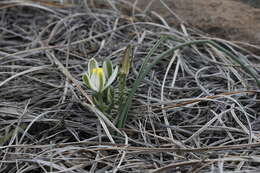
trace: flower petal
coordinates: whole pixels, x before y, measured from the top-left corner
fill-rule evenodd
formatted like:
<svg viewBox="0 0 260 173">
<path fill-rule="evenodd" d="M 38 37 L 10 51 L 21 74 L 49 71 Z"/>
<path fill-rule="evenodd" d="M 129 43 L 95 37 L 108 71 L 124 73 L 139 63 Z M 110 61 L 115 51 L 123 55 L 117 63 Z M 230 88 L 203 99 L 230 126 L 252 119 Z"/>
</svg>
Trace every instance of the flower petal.
<svg viewBox="0 0 260 173">
<path fill-rule="evenodd" d="M 88 66 L 88 74 L 91 76 L 93 72 L 93 68 L 94 69 L 98 68 L 98 62 L 93 58 L 89 61 Z"/>
<path fill-rule="evenodd" d="M 98 91 L 98 92 L 102 92 L 106 81 L 105 76 L 105 75 L 102 68 L 96 68 L 95 70 L 94 68 L 91 76 L 90 79 L 94 84 L 96 87 Z"/>
<path fill-rule="evenodd" d="M 103 62 L 103 67 L 105 75 L 107 79 L 112 75 L 113 69 L 113 65 L 111 61 L 112 60 L 107 60 Z"/>
<path fill-rule="evenodd" d="M 85 85 L 89 88 L 95 91 L 98 91 L 97 87 L 95 85 L 91 80 L 88 74 L 84 74 L 82 78 Z"/>
<path fill-rule="evenodd" d="M 91 77 L 90 75 L 90 80 L 93 84 L 96 89 L 97 92 L 99 92 L 100 80 L 99 81 L 97 73 L 93 72 L 95 73 L 92 73 Z"/>
<path fill-rule="evenodd" d="M 106 84 L 104 88 L 105 89 L 112 84 L 115 79 L 116 79 L 118 72 L 118 66 L 116 66 L 116 67 L 109 79 L 108 79 Z"/>
<path fill-rule="evenodd" d="M 106 80 L 106 79 L 103 69 L 102 69 L 97 72 L 99 81 L 100 82 L 99 85 L 99 91 L 102 91 L 104 87 Z"/>
</svg>

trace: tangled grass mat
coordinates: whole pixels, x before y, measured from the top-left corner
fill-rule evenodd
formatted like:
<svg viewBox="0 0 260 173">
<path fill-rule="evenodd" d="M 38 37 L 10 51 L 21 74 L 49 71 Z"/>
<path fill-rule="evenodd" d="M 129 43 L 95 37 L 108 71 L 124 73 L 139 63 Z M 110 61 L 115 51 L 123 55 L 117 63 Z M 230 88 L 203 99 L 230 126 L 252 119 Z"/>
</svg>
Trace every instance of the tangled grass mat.
<svg viewBox="0 0 260 173">
<path fill-rule="evenodd" d="M 132 4 L 121 1 L 119 5 L 112 1 L 109 7 L 97 7 L 87 3 L 77 4 L 40 3 L 29 1 L 10 2 L 2 1 L 0 5 L 0 122 L 0 173 L 36 173 L 40 172 L 65 173 L 141 172 L 158 173 L 174 172 L 211 173 L 215 172 L 236 173 L 251 173 L 260 171 L 260 157 L 259 96 L 260 78 L 259 57 L 248 50 L 228 41 L 205 36 L 185 26 L 178 28 L 168 26 L 166 21 L 156 13 L 154 17 L 160 22 L 154 22 L 151 17 L 137 11 L 127 15 L 119 10 Z M 101 62 L 108 58 L 118 65 L 127 46 L 132 45 L 133 62 L 127 85 L 129 92 L 137 78 L 144 60 L 161 37 L 165 38 L 149 57 L 148 64 L 154 64 L 144 77 L 135 93 L 128 113 L 128 117 L 124 128 L 116 129 L 113 119 L 108 119 L 93 112 L 88 102 L 91 92 L 82 82 L 82 76 L 86 71 L 88 62 L 92 57 Z M 115 116 L 113 110 L 110 116 Z"/>
</svg>

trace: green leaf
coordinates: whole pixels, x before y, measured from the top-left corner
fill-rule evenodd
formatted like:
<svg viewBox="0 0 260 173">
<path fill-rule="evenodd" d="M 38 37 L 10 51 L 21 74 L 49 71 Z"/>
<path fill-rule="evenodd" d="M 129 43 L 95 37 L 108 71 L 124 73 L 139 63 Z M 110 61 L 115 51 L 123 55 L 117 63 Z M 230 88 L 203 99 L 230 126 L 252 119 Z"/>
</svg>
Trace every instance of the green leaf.
<svg viewBox="0 0 260 173">
<path fill-rule="evenodd" d="M 110 104 L 114 102 L 114 91 L 112 87 L 111 86 L 107 88 L 107 102 Z"/>
<path fill-rule="evenodd" d="M 145 58 L 139 71 L 138 77 L 137 78 L 133 84 L 130 92 L 126 100 L 123 104 L 124 104 L 122 108 L 119 113 L 116 124 L 117 129 L 118 128 L 122 128 L 125 126 L 125 122 L 126 122 L 128 116 L 128 112 L 132 104 L 132 102 L 134 95 L 136 92 L 141 82 L 145 76 L 149 71 L 151 69 L 147 69 L 151 66 L 147 65 L 148 63 L 149 58 L 152 56 L 155 51 L 159 46 L 166 38 L 165 37 L 161 37 L 161 39 L 156 42 L 156 43 Z"/>
<path fill-rule="evenodd" d="M 126 102 L 125 102 L 121 112 L 119 112 L 119 116 L 116 125 L 117 128 L 121 128 L 124 127 L 126 120 L 127 120 L 128 112 L 132 104 L 132 102 L 134 95 L 138 88 L 141 82 L 144 78 L 150 71 L 160 60 L 164 58 L 172 55 L 176 50 L 181 49 L 184 47 L 199 44 L 209 44 L 220 50 L 233 60 L 237 62 L 240 66 L 241 65 L 242 69 L 254 78 L 259 88 L 260 88 L 260 80 L 258 80 L 258 78 L 250 68 L 249 68 L 242 62 L 231 52 L 227 50 L 215 42 L 210 40 L 197 40 L 186 42 L 185 42 L 174 47 L 157 56 L 153 62 L 149 64 L 148 60 L 156 49 L 157 49 L 160 43 L 165 40 L 165 37 L 162 37 L 155 45 L 148 54 L 145 58 L 145 59 L 139 71 L 138 77 L 137 78 L 132 86 L 130 93 L 127 98 Z"/>
</svg>

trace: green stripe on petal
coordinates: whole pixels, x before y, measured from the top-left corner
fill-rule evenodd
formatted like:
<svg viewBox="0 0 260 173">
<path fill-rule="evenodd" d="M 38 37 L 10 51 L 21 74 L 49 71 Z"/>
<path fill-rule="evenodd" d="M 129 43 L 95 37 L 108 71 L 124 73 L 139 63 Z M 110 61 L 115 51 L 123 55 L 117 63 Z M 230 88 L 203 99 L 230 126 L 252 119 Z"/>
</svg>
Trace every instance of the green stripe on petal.
<svg viewBox="0 0 260 173">
<path fill-rule="evenodd" d="M 106 60 L 105 62 L 104 60 L 103 66 L 104 72 L 107 79 L 112 75 L 113 70 L 113 66 L 111 60 Z"/>
<path fill-rule="evenodd" d="M 105 75 L 102 68 L 98 68 L 100 69 L 97 71 L 99 82 L 99 91 L 103 91 L 104 86 L 106 81 L 105 76 Z"/>
<path fill-rule="evenodd" d="M 94 83 L 93 83 L 88 74 L 85 74 L 84 76 L 83 74 L 83 78 L 82 76 L 84 84 L 88 85 L 86 86 L 93 90 L 98 92 L 98 89 Z"/>
<path fill-rule="evenodd" d="M 98 74 L 95 72 L 94 71 L 90 77 L 90 80 L 93 84 L 95 87 L 97 92 L 99 92 L 100 80 L 98 78 Z"/>
<path fill-rule="evenodd" d="M 88 74 L 91 76 L 93 72 L 93 69 L 97 69 L 98 67 L 98 62 L 93 58 L 89 61 L 88 66 Z"/>
<path fill-rule="evenodd" d="M 118 72 L 118 66 L 116 66 L 116 67 L 109 79 L 108 79 L 106 84 L 104 88 L 105 89 L 113 83 L 117 76 Z"/>
<path fill-rule="evenodd" d="M 89 83 L 89 79 L 87 75 L 88 74 L 84 74 L 82 77 L 83 83 L 89 88 L 91 88 Z"/>
<path fill-rule="evenodd" d="M 96 68 L 92 70 L 92 74 L 90 78 L 91 80 L 94 84 L 98 90 L 98 92 L 102 92 L 103 89 L 106 81 L 104 73 L 102 68 Z"/>
</svg>

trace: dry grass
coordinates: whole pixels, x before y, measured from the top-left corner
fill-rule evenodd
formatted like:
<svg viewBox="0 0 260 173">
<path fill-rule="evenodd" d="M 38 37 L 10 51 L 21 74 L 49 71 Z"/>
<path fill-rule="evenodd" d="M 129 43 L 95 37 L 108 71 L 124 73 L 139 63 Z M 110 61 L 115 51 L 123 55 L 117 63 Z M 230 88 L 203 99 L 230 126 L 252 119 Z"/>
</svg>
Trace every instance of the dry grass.
<svg viewBox="0 0 260 173">
<path fill-rule="evenodd" d="M 107 172 L 149 172 L 153 173 L 172 172 L 203 172 L 248 173 L 259 172 L 260 168 L 259 89 L 256 82 L 259 77 L 259 56 L 252 53 L 228 41 L 206 37 L 184 26 L 179 29 L 169 27 L 164 19 L 158 15 L 156 17 L 162 24 L 153 22 L 150 18 L 136 11 L 129 16 L 123 15 L 120 11 L 125 2 L 118 6 L 111 0 L 106 1 L 111 8 L 99 8 L 90 3 L 74 4 L 45 3 L 34 0 L 34 2 L 21 2 L 17 3 L 1 2 L 0 17 L 0 134 L 0 172 L 9 173 L 64 172 L 68 173 Z M 129 88 L 135 79 L 145 56 L 162 35 L 168 37 L 151 57 L 151 61 L 171 48 L 190 41 L 201 40 L 213 40 L 234 55 L 238 60 L 232 59 L 224 52 L 209 44 L 196 44 L 184 47 L 167 56 L 152 68 L 135 94 L 132 106 L 128 114 L 128 120 L 124 129 L 116 129 L 110 121 L 91 105 L 89 90 L 82 84 L 81 77 L 85 70 L 87 62 L 92 56 L 101 61 L 109 57 L 115 64 L 120 61 L 123 51 L 128 44 L 132 44 L 134 57 L 133 67 L 128 82 Z M 119 131 L 122 135 L 116 135 L 115 131 Z M 236 62 L 242 62 L 243 66 Z M 244 68 L 248 68 L 251 74 Z"/>
</svg>

